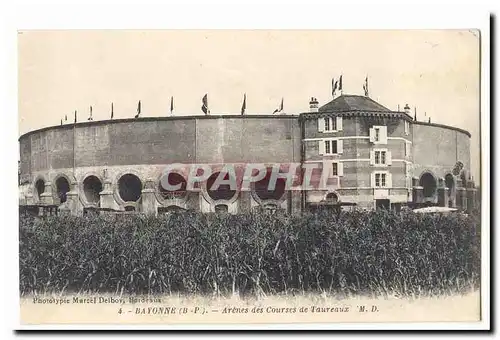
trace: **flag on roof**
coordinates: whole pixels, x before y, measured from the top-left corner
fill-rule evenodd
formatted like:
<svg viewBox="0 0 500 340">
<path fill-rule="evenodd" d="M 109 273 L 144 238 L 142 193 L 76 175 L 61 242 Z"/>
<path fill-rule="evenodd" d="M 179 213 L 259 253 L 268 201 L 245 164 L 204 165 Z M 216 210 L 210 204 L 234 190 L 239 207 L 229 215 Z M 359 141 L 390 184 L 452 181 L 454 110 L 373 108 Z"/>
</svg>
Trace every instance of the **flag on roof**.
<svg viewBox="0 0 500 340">
<path fill-rule="evenodd" d="M 368 97 L 369 97 L 368 82 L 368 78 L 366 75 L 365 82 L 363 85 L 363 88 L 365 96 Z"/>
<path fill-rule="evenodd" d="M 278 109 L 274 110 L 273 113 L 273 114 L 278 113 L 282 111 L 283 111 L 283 99 L 282 97 L 281 103 Z"/>
<path fill-rule="evenodd" d="M 202 110 L 205 114 L 206 115 L 210 113 L 208 105 L 208 94 L 205 94 L 202 99 L 202 106 L 201 108 Z"/>
<path fill-rule="evenodd" d="M 241 109 L 241 115 L 244 115 L 246 110 L 246 94 L 245 92 L 244 97 Z"/>
<path fill-rule="evenodd" d="M 137 113 L 135 117 L 135 118 L 139 118 L 139 117 L 141 113 L 141 102 L 139 99 L 137 107 Z"/>
</svg>

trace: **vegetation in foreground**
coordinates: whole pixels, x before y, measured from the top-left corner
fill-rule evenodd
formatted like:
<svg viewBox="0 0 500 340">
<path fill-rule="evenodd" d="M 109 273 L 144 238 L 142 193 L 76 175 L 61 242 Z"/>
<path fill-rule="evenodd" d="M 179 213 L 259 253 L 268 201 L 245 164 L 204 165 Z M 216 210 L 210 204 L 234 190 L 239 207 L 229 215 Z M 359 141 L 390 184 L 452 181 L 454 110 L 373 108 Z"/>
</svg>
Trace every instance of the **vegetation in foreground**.
<svg viewBox="0 0 500 340">
<path fill-rule="evenodd" d="M 340 295 L 377 295 L 394 294 L 410 296 L 435 295 L 469 292 L 480 287 L 480 234 L 479 219 L 461 215 L 421 215 L 410 212 L 396 213 L 385 211 L 360 212 L 354 211 L 335 216 L 323 212 L 293 216 L 260 212 L 237 215 L 220 215 L 186 212 L 154 217 L 140 215 L 58 216 L 40 219 L 25 215 L 20 216 L 20 294 L 73 293 L 150 294 L 216 294 L 229 295 L 237 293 L 241 295 L 326 293 Z"/>
</svg>

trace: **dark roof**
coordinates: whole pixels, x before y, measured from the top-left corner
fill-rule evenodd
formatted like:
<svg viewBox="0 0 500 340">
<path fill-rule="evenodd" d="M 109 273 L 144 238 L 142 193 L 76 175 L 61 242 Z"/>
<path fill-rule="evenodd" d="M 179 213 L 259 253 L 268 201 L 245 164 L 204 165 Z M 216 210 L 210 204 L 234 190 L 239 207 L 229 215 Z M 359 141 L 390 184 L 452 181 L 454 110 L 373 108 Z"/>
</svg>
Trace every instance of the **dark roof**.
<svg viewBox="0 0 500 340">
<path fill-rule="evenodd" d="M 243 115 L 239 114 L 215 114 L 207 115 L 199 114 L 197 115 L 169 116 L 143 117 L 135 118 L 118 118 L 110 120 L 98 120 L 77 122 L 76 124 L 70 121 L 62 125 L 58 124 L 34 130 L 29 131 L 21 135 L 18 139 L 19 140 L 30 135 L 53 129 L 72 129 L 75 127 L 92 126 L 129 122 L 142 122 L 161 121 L 184 120 L 213 119 L 220 119 L 218 118 L 227 119 L 249 119 L 247 118 L 256 119 L 262 118 L 283 119 L 298 119 L 299 115 L 295 114 L 277 115 L 279 114 L 247 114 Z"/>
<path fill-rule="evenodd" d="M 367 111 L 388 112 L 392 111 L 368 97 L 356 95 L 341 95 L 328 103 L 319 108 L 319 112 L 328 112 L 351 111 Z"/>
</svg>

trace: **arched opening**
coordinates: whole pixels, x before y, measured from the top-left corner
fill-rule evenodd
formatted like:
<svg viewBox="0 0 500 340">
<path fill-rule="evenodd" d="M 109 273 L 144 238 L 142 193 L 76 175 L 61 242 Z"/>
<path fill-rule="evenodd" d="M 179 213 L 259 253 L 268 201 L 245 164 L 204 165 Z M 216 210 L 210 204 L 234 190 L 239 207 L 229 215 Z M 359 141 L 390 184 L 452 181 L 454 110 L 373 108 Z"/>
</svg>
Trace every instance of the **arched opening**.
<svg viewBox="0 0 500 340">
<path fill-rule="evenodd" d="M 437 184 L 435 179 L 433 175 L 427 172 L 420 177 L 419 185 L 423 187 L 423 195 L 425 198 L 434 197 L 436 193 L 437 188 Z"/>
<path fill-rule="evenodd" d="M 171 214 L 173 213 L 185 211 L 186 209 L 183 208 L 175 205 L 171 205 L 167 207 L 159 207 L 158 209 L 158 213 L 161 214 Z"/>
<path fill-rule="evenodd" d="M 269 184 L 272 173 L 272 168 L 268 168 L 265 177 L 259 181 L 255 182 L 254 187 L 255 194 L 262 200 L 266 200 L 270 199 L 274 200 L 278 200 L 282 197 L 285 192 L 286 184 L 286 178 L 279 178 L 276 180 L 275 187 L 272 189 L 269 188 Z"/>
<path fill-rule="evenodd" d="M 86 177 L 83 182 L 83 188 L 85 199 L 86 199 L 88 203 L 98 205 L 100 201 L 100 197 L 99 193 L 103 190 L 103 187 L 101 182 L 98 177 L 94 176 L 95 175 L 91 175 L 87 177 Z"/>
<path fill-rule="evenodd" d="M 41 195 L 44 193 L 45 189 L 45 181 L 42 179 L 38 179 L 35 184 L 35 188 L 36 194 L 38 201 L 41 199 Z"/>
<path fill-rule="evenodd" d="M 222 213 L 228 213 L 228 206 L 224 204 L 219 204 L 215 206 L 215 212 L 219 214 Z"/>
<path fill-rule="evenodd" d="M 126 174 L 119 178 L 118 184 L 119 194 L 121 199 L 126 202 L 136 202 L 140 199 L 142 191 L 142 184 L 139 178 L 132 174 Z"/>
<path fill-rule="evenodd" d="M 125 206 L 125 211 L 130 212 L 134 212 L 136 210 L 134 206 Z"/>
<path fill-rule="evenodd" d="M 162 178 L 159 182 L 159 189 L 160 193 L 164 199 L 182 198 L 186 196 L 187 192 L 186 190 L 187 182 L 183 176 L 177 173 L 169 173 L 167 178 Z M 181 185 L 179 189 L 174 191 L 168 190 L 163 186 L 162 182 L 168 179 L 168 183 L 172 186 L 176 186 L 180 184 Z"/>
<path fill-rule="evenodd" d="M 211 199 L 215 201 L 220 200 L 230 200 L 235 196 L 237 192 L 236 190 L 232 190 L 229 184 L 224 184 L 220 185 L 216 189 L 213 185 L 221 172 L 216 172 L 209 177 L 206 182 L 207 186 L 207 193 Z M 225 173 L 223 179 L 227 181 L 230 177 L 229 178 L 229 173 Z"/>
<path fill-rule="evenodd" d="M 56 181 L 56 186 L 57 196 L 59 200 L 60 204 L 66 202 L 67 198 L 67 194 L 70 190 L 70 186 L 68 180 L 64 177 L 59 177 Z"/>
<path fill-rule="evenodd" d="M 278 206 L 275 204 L 266 204 L 264 207 L 265 211 L 269 213 L 274 213 L 278 210 Z"/>
<path fill-rule="evenodd" d="M 445 177 L 445 185 L 447 189 L 448 187 L 448 196 L 453 196 L 455 189 L 455 183 L 453 175 L 449 174 L 448 173 Z"/>
<path fill-rule="evenodd" d="M 326 201 L 331 204 L 337 204 L 339 200 L 338 197 L 339 196 L 335 193 L 328 193 L 326 197 Z"/>
</svg>

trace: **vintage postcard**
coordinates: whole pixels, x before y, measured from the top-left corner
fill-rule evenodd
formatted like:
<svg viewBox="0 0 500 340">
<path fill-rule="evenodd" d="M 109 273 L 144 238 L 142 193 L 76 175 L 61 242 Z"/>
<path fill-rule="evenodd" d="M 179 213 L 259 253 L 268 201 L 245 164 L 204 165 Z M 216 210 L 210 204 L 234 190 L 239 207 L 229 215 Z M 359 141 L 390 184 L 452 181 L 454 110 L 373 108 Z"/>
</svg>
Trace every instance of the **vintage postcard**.
<svg viewBox="0 0 500 340">
<path fill-rule="evenodd" d="M 19 110 L 19 277 L 20 319 L 22 325 L 152 325 L 175 326 L 233 324 L 244 325 L 307 324 L 311 327 L 344 323 L 481 322 L 482 299 L 482 190 L 481 113 L 481 33 L 480 29 L 442 30 L 19 30 L 18 38 Z"/>
</svg>

